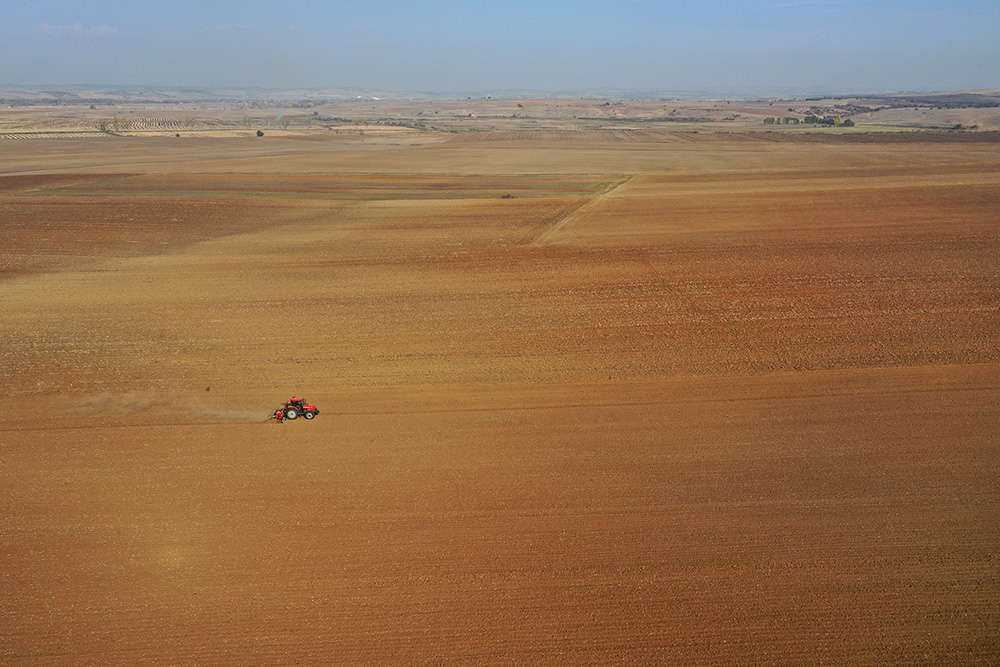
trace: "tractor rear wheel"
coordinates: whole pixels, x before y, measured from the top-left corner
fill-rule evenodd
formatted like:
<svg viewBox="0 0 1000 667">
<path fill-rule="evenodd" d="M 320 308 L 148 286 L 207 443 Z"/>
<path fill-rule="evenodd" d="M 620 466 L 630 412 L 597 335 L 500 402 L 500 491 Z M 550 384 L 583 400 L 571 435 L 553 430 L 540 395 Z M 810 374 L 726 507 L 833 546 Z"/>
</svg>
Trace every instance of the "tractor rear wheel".
<svg viewBox="0 0 1000 667">
<path fill-rule="evenodd" d="M 299 415 L 298 411 L 294 408 L 286 408 L 285 415 L 286 419 L 292 420 L 296 419 Z"/>
</svg>

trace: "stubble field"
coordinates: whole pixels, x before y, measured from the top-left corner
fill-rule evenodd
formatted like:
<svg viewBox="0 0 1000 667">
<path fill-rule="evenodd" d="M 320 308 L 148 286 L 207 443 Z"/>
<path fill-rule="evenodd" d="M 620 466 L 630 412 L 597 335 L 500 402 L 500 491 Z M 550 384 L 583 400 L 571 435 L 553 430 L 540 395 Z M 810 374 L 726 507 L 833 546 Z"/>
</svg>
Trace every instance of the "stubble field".
<svg viewBox="0 0 1000 667">
<path fill-rule="evenodd" d="M 874 139 L 596 132 L 240 138 L 101 137 L 6 141 L 0 163 L 0 387 L 7 405 L 0 446 L 0 663 L 13 665 L 496 664 L 993 665 L 1000 659 L 1000 145 L 992 135 L 890 135 Z M 268 413 L 294 392 L 316 402 L 322 413 L 312 422 L 267 423 Z"/>
</svg>

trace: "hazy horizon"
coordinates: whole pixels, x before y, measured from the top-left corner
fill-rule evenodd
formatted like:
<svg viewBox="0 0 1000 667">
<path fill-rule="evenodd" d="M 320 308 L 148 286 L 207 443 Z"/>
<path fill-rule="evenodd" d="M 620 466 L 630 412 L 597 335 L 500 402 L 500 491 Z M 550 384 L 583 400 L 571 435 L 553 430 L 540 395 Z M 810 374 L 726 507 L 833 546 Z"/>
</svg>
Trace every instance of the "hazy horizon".
<svg viewBox="0 0 1000 667">
<path fill-rule="evenodd" d="M 266 1 L 193 3 L 186 0 L 163 5 L 127 4 L 115 1 L 56 0 L 29 5 L 4 1 L 5 20 L 0 29 L 1 86 L 84 86 L 294 89 L 351 88 L 444 94 L 588 93 L 713 95 L 858 94 L 1000 88 L 1000 6 L 992 0 L 931 1 L 927 0 L 707 0 L 700 2 L 573 0 L 499 5 L 449 1 L 427 3 L 375 0 L 365 5 L 304 1 L 281 3 Z"/>
</svg>

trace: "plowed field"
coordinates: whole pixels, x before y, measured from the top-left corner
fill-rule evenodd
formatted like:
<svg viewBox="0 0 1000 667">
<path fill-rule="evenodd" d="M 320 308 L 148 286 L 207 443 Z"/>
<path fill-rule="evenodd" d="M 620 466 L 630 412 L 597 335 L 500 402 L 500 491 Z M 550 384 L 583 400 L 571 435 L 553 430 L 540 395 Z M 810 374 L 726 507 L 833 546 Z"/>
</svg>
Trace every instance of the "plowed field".
<svg viewBox="0 0 1000 667">
<path fill-rule="evenodd" d="M 517 132 L 416 138 L 414 144 L 285 139 L 71 138 L 6 142 L 0 171 L 0 386 L 6 405 L 0 445 L 0 661 L 3 665 L 637 664 L 690 665 L 996 665 L 1000 649 L 1000 143 L 936 135 L 800 140 L 752 135 L 639 135 L 575 132 L 532 137 Z M 313 421 L 266 422 L 271 411 L 292 394 L 303 394 L 322 411 Z"/>
</svg>

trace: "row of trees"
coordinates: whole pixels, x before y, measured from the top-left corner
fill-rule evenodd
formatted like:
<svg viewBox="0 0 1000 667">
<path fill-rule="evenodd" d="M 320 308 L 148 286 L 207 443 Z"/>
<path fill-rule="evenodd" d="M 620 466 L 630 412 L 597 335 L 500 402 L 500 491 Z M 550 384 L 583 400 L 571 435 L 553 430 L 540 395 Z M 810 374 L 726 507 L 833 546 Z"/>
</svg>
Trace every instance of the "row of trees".
<svg viewBox="0 0 1000 667">
<path fill-rule="evenodd" d="M 103 118 L 98 121 L 98 127 L 101 132 L 112 132 L 124 130 L 149 128 L 150 126 L 163 127 L 176 127 L 177 121 L 137 118 L 125 116 L 116 116 L 112 118 Z M 195 126 L 197 120 L 192 116 L 188 116 L 181 122 L 185 128 L 191 128 Z"/>
<path fill-rule="evenodd" d="M 802 120 L 792 117 L 768 117 L 763 120 L 765 125 L 785 124 L 784 125 L 803 123 L 832 126 L 854 127 L 854 122 L 850 119 L 842 120 L 841 115 L 821 117 L 816 115 L 808 115 Z"/>
</svg>

